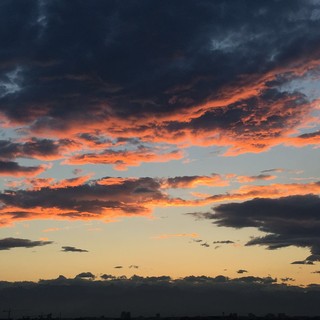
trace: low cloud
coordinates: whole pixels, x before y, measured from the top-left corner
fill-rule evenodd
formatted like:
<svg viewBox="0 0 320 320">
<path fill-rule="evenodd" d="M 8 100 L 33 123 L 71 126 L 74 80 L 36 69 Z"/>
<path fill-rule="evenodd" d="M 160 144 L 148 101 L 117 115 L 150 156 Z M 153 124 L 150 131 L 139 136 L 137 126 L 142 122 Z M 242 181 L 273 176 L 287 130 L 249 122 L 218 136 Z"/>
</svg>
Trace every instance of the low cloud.
<svg viewBox="0 0 320 320">
<path fill-rule="evenodd" d="M 279 279 L 283 282 L 291 282 L 295 281 L 295 279 L 290 277 L 284 277 L 286 278 L 281 278 Z"/>
<path fill-rule="evenodd" d="M 247 273 L 248 271 L 244 269 L 240 269 L 236 272 L 239 274 Z"/>
<path fill-rule="evenodd" d="M 90 252 L 87 250 L 81 249 L 71 246 L 63 246 L 61 251 L 64 252 Z"/>
<path fill-rule="evenodd" d="M 90 272 L 83 272 L 81 273 L 75 276 L 77 277 L 74 278 L 78 279 L 76 278 L 85 279 L 91 279 L 91 280 L 95 279 L 95 275 Z"/>
<path fill-rule="evenodd" d="M 233 244 L 236 242 L 229 240 L 224 240 L 220 241 L 214 241 L 213 244 Z"/>
<path fill-rule="evenodd" d="M 28 310 L 29 314 L 37 314 L 41 311 L 48 314 L 59 306 L 59 311 L 67 318 L 96 316 L 119 317 L 124 305 L 135 316 L 149 316 L 161 311 L 161 316 L 198 316 L 200 309 L 202 315 L 209 316 L 213 314 L 230 313 L 236 311 L 240 314 L 253 313 L 260 316 L 269 313 L 277 314 L 279 310 L 289 315 L 301 315 L 316 316 L 319 311 L 320 287 L 316 285 L 303 287 L 295 286 L 289 286 L 284 283 L 277 283 L 277 280 L 271 277 L 258 277 L 250 276 L 234 278 L 230 278 L 220 275 L 212 277 L 202 276 L 190 276 L 178 279 L 173 279 L 166 275 L 145 277 L 135 275 L 130 278 L 108 274 L 102 274 L 99 278 L 90 272 L 82 272 L 71 280 L 61 275 L 57 279 L 41 280 L 37 283 L 33 282 L 0 282 L 0 293 L 3 305 L 10 305 L 15 312 L 15 317 L 23 317 L 22 310 Z M 215 303 L 211 303 L 214 296 Z"/>
<path fill-rule="evenodd" d="M 33 241 L 28 239 L 14 238 L 3 238 L 5 239 L 0 239 L 0 250 L 9 250 L 15 248 L 28 248 L 39 247 L 51 244 L 54 242 L 50 241 Z"/>
<path fill-rule="evenodd" d="M 304 195 L 302 196 L 291 196 L 274 199 L 258 198 L 240 203 L 233 203 L 223 204 L 213 208 L 214 213 L 205 213 L 202 215 L 199 213 L 192 214 L 198 218 L 202 218 L 212 220 L 215 225 L 222 227 L 230 227 L 238 229 L 248 227 L 256 228 L 268 234 L 260 237 L 255 237 L 246 243 L 247 246 L 258 245 L 265 246 L 271 250 L 292 246 L 309 248 L 312 254 L 307 257 L 305 261 L 296 261 L 292 264 L 311 264 L 315 261 L 320 261 L 320 198 L 316 195 Z"/>
</svg>

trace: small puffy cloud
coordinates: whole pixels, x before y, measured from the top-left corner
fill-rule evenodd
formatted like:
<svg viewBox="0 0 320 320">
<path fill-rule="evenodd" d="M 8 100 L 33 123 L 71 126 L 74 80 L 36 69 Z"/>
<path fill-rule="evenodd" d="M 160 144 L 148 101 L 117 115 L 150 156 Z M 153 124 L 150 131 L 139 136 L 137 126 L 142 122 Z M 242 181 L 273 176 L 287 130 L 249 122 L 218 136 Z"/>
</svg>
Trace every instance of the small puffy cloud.
<svg viewBox="0 0 320 320">
<path fill-rule="evenodd" d="M 81 249 L 71 246 L 63 246 L 61 251 L 64 252 L 90 252 L 87 250 Z"/>
<path fill-rule="evenodd" d="M 286 278 L 281 278 L 279 279 L 283 282 L 291 282 L 295 281 L 295 279 L 291 277 L 284 277 Z"/>
<path fill-rule="evenodd" d="M 244 269 L 240 269 L 236 272 L 239 274 L 247 273 L 248 271 Z"/>
<path fill-rule="evenodd" d="M 116 277 L 110 274 L 103 274 L 99 277 L 104 280 L 111 280 L 116 279 Z"/>
<path fill-rule="evenodd" d="M 5 239 L 0 239 L 0 250 L 9 250 L 15 248 L 28 248 L 39 247 L 51 244 L 54 242 L 50 241 L 33 241 L 28 239 L 14 238 L 3 238 Z"/>
<path fill-rule="evenodd" d="M 201 243 L 200 245 L 207 248 L 211 246 L 206 242 L 205 243 Z"/>
<path fill-rule="evenodd" d="M 79 279 L 77 278 L 84 279 L 88 279 L 93 280 L 95 279 L 95 275 L 90 272 L 83 272 L 81 273 L 77 275 L 76 275 L 75 279 Z"/>
</svg>

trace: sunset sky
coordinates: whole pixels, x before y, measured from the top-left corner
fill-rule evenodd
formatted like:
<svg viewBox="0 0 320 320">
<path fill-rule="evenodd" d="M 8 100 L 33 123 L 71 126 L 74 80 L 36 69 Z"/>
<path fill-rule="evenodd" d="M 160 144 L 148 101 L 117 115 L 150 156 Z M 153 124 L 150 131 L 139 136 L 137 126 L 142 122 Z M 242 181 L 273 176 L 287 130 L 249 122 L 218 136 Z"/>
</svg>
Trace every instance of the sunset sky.
<svg viewBox="0 0 320 320">
<path fill-rule="evenodd" d="M 247 285 L 279 290 L 320 290 L 320 0 L 229 1 L 225 0 L 102 1 L 1 0 L 0 8 L 0 281 L 0 297 L 7 288 L 23 281 L 36 286 L 58 281 L 103 286 L 107 283 L 156 281 L 183 287 L 186 281 L 193 286 L 210 283 L 214 287 L 222 279 L 226 286 L 236 283 L 240 292 Z M 2 309 L 15 304 L 9 300 L 0 304 Z"/>
</svg>

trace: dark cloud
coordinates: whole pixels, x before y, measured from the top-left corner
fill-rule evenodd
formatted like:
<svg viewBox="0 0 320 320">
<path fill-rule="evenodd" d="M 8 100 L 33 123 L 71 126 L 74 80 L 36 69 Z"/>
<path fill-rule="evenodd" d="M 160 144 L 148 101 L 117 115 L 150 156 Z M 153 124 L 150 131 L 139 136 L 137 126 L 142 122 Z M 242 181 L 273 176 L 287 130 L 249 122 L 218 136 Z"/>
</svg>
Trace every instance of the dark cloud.
<svg viewBox="0 0 320 320">
<path fill-rule="evenodd" d="M 102 274 L 100 277 L 101 279 L 106 280 L 111 280 L 116 279 L 116 276 L 114 276 L 110 274 Z"/>
<path fill-rule="evenodd" d="M 88 252 L 88 250 L 80 249 L 75 247 L 69 246 L 63 246 L 61 251 L 64 252 Z"/>
<path fill-rule="evenodd" d="M 221 241 L 213 241 L 213 244 L 232 244 L 236 242 L 229 240 L 223 240 Z"/>
<path fill-rule="evenodd" d="M 240 269 L 236 272 L 239 274 L 247 273 L 248 271 L 244 269 Z"/>
<path fill-rule="evenodd" d="M 306 260 L 303 260 L 299 261 L 294 261 L 290 264 L 303 265 L 314 265 L 314 263 L 315 262 Z"/>
<path fill-rule="evenodd" d="M 288 282 L 295 281 L 295 279 L 290 277 L 287 277 L 279 279 L 283 282 Z"/>
<path fill-rule="evenodd" d="M 151 213 L 150 209 L 146 205 L 153 201 L 170 201 L 167 195 L 161 192 L 161 183 L 155 179 L 149 178 L 126 179 L 108 178 L 93 181 L 80 185 L 73 186 L 67 185 L 63 188 L 43 187 L 36 190 L 27 190 L 7 191 L 0 193 L 0 201 L 2 205 L 0 208 L 0 217 L 3 221 L 13 219 L 13 220 L 37 217 L 38 219 L 41 214 L 43 218 L 56 217 L 74 219 L 101 219 L 118 215 L 145 215 Z M 16 210 L 9 210 L 14 207 Z M 43 209 L 39 211 L 40 206 Z"/>
<path fill-rule="evenodd" d="M 56 140 L 42 139 L 32 138 L 31 140 L 23 143 L 13 142 L 9 140 L 0 140 L 0 159 L 9 160 L 17 158 L 25 158 L 48 159 L 46 160 L 61 158 L 63 152 L 77 145 L 74 141 L 68 139 Z"/>
<path fill-rule="evenodd" d="M 17 163 L 18 162 L 10 161 L 1 161 L 0 159 L 0 175 L 7 176 L 34 176 L 39 174 L 44 171 L 46 167 L 42 165 L 36 166 L 22 166 Z"/>
<path fill-rule="evenodd" d="M 83 272 L 77 275 L 76 276 L 75 278 L 88 279 L 95 279 L 95 275 L 90 272 Z"/>
<path fill-rule="evenodd" d="M 120 265 L 118 265 L 113 268 L 118 269 L 122 269 L 124 267 Z"/>
<path fill-rule="evenodd" d="M 29 248 L 38 247 L 54 243 L 51 241 L 33 241 L 28 239 L 14 238 L 3 238 L 5 239 L 0 239 L 0 250 L 9 250 L 15 248 Z"/>
<path fill-rule="evenodd" d="M 130 268 L 137 269 L 140 267 L 136 265 L 130 265 L 129 268 L 132 269 Z"/>
<path fill-rule="evenodd" d="M 207 248 L 208 247 L 210 247 L 210 245 L 206 242 L 201 244 L 200 245 Z"/>
<path fill-rule="evenodd" d="M 263 173 L 276 172 L 282 172 L 285 170 L 281 168 L 271 168 L 273 169 L 268 169 L 260 171 Z"/>
<path fill-rule="evenodd" d="M 311 255 L 304 261 L 297 261 L 293 264 L 303 263 L 304 264 L 311 264 L 315 261 L 320 261 L 320 198 L 315 195 L 306 195 L 304 196 L 292 196 L 275 199 L 258 198 L 240 203 L 231 203 L 219 205 L 213 209 L 214 213 L 206 213 L 202 215 L 198 213 L 193 214 L 195 217 L 200 218 L 211 219 L 217 226 L 238 228 L 254 227 L 268 234 L 261 237 L 255 237 L 246 243 L 247 246 L 256 245 L 262 245 L 272 250 L 290 246 L 305 247 L 311 249 Z"/>
<path fill-rule="evenodd" d="M 28 310 L 29 314 L 38 314 L 40 305 L 42 312 L 47 313 L 60 311 L 65 317 L 76 317 L 101 316 L 118 317 L 124 307 L 131 312 L 133 316 L 151 316 L 160 311 L 162 316 L 198 316 L 200 309 L 202 315 L 210 316 L 216 314 L 235 312 L 242 315 L 251 312 L 257 315 L 264 315 L 268 313 L 278 314 L 279 310 L 289 315 L 306 315 L 313 316 L 318 315 L 318 304 L 320 296 L 320 289 L 318 285 L 303 287 L 278 284 L 276 279 L 250 276 L 231 279 L 221 275 L 215 277 L 193 276 L 177 279 L 172 279 L 168 276 L 148 277 L 134 276 L 128 279 L 107 274 L 101 276 L 103 280 L 99 281 L 93 279 L 94 275 L 90 272 L 84 272 L 73 279 L 69 279 L 63 276 L 50 280 L 41 280 L 37 283 L 31 282 L 0 282 L 0 295 L 3 305 L 10 305 L 15 312 L 15 317 L 22 317 L 22 310 Z M 216 303 L 211 303 L 213 298 Z"/>
<path fill-rule="evenodd" d="M 320 22 L 313 14 L 317 7 L 316 3 L 291 0 L 289 9 L 282 1 L 268 1 L 267 5 L 246 0 L 238 2 L 218 1 L 185 1 L 183 11 L 177 2 L 168 1 L 156 3 L 148 1 L 136 1 L 121 3 L 116 1 L 67 3 L 61 0 L 45 2 L 40 5 L 36 2 L 15 3 L 8 1 L 2 2 L 0 23 L 2 48 L 0 56 L 0 111 L 14 125 L 26 125 L 38 132 L 53 131 L 68 134 L 75 128 L 75 135 L 99 145 L 102 141 L 91 134 L 99 123 L 105 134 L 123 138 L 136 136 L 143 140 L 171 137 L 171 141 L 188 136 L 200 137 L 204 132 L 214 135 L 219 131 L 219 139 L 212 139 L 212 144 L 218 144 L 223 135 L 237 148 L 258 151 L 266 148 L 272 139 L 286 135 L 288 128 L 296 127 L 309 112 L 308 100 L 302 92 L 286 92 L 281 86 L 304 72 L 298 69 L 305 65 L 305 70 L 317 68 L 316 58 L 319 51 Z M 180 119 L 181 114 L 186 115 L 187 122 Z M 15 20 L 8 19 L 13 11 Z"/>
<path fill-rule="evenodd" d="M 320 136 L 320 130 L 315 132 L 310 133 L 306 133 L 298 136 L 298 138 L 306 139 L 311 138 L 317 137 Z"/>
</svg>

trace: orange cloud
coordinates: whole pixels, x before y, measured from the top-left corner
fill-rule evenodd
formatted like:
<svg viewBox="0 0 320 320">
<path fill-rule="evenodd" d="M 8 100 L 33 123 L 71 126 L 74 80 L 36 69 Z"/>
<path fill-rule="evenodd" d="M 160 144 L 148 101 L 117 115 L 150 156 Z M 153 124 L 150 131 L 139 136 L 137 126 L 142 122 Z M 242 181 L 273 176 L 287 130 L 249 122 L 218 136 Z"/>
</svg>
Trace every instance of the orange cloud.
<svg viewBox="0 0 320 320">
<path fill-rule="evenodd" d="M 6 184 L 10 187 L 15 188 L 24 186 L 29 190 L 39 190 L 43 188 L 63 188 L 82 185 L 83 184 L 91 178 L 93 174 L 72 178 L 66 179 L 64 179 L 56 182 L 54 178 L 27 178 L 21 181 L 10 181 L 10 182 Z"/>
<path fill-rule="evenodd" d="M 253 185 L 245 185 L 226 193 L 210 195 L 204 195 L 196 199 L 184 199 L 177 197 L 172 197 L 163 191 L 163 184 L 167 184 L 167 179 L 153 178 L 105 178 L 100 180 L 93 180 L 80 185 L 64 185 L 60 188 L 50 188 L 46 187 L 28 190 L 7 191 L 0 193 L 0 225 L 8 225 L 16 221 L 40 219 L 97 220 L 108 222 L 113 221 L 118 217 L 150 216 L 156 207 L 180 207 L 203 206 L 219 202 L 230 201 L 239 201 L 257 198 L 276 198 L 294 195 L 320 194 L 320 182 L 281 184 L 275 184 L 259 186 Z"/>
<path fill-rule="evenodd" d="M 163 183 L 163 188 L 193 188 L 200 185 L 207 186 L 217 186 L 221 187 L 230 185 L 228 181 L 223 179 L 223 177 L 217 174 L 213 174 L 209 176 L 182 176 L 171 178 L 166 179 Z"/>
<path fill-rule="evenodd" d="M 263 180 L 261 181 L 267 181 L 272 180 L 277 178 L 277 177 L 273 175 L 263 174 L 259 174 L 261 175 L 253 176 L 239 176 L 237 177 L 237 181 L 241 183 L 247 183 L 257 181 Z"/>
<path fill-rule="evenodd" d="M 165 162 L 173 160 L 178 160 L 183 158 L 183 152 L 176 150 L 170 152 L 164 153 L 158 153 L 153 151 L 148 148 L 142 148 L 135 150 L 106 150 L 101 153 L 92 153 L 77 155 L 72 157 L 65 161 L 66 164 L 76 165 L 91 164 L 109 164 L 113 165 L 114 169 L 119 170 L 126 170 L 128 166 L 138 166 L 142 163 L 149 162 Z"/>
</svg>

